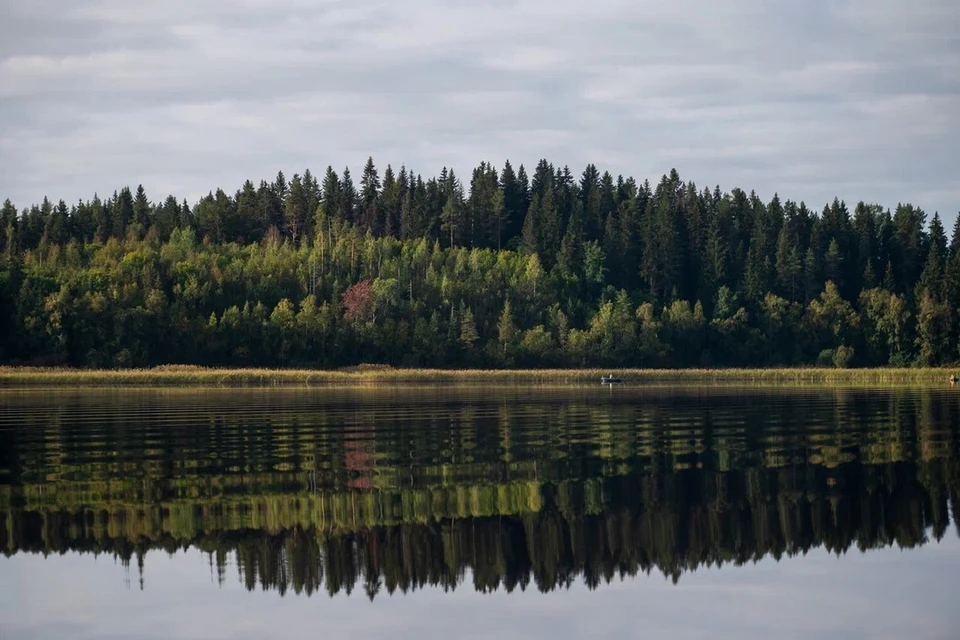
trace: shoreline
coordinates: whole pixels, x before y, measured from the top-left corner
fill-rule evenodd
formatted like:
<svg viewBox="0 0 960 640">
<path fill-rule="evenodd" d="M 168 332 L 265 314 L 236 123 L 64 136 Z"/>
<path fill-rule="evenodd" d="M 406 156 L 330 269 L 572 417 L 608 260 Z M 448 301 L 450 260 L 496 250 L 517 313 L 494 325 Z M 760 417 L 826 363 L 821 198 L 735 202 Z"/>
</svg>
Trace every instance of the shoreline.
<svg viewBox="0 0 960 640">
<path fill-rule="evenodd" d="M 378 367 L 360 367 L 343 370 L 224 368 L 168 365 L 146 369 L 96 370 L 63 368 L 0 367 L 0 388 L 76 386 L 97 387 L 120 386 L 286 386 L 290 385 L 311 386 L 358 383 L 463 383 L 558 384 L 599 384 L 602 376 L 612 374 L 625 382 L 670 383 L 861 383 L 906 384 L 929 383 L 948 385 L 950 376 L 958 375 L 958 368 L 876 368 L 854 369 L 809 368 L 747 369 L 535 369 L 413 369 Z"/>
</svg>

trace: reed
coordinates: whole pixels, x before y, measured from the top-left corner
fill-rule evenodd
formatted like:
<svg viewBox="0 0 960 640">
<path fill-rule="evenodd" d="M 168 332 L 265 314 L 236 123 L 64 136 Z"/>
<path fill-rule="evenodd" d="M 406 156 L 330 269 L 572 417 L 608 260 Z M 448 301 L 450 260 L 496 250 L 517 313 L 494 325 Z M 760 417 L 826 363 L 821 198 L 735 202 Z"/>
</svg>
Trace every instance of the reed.
<svg viewBox="0 0 960 640">
<path fill-rule="evenodd" d="M 677 383 L 700 384 L 734 383 L 793 384 L 908 384 L 932 383 L 945 384 L 957 370 L 944 368 L 883 368 L 861 369 L 801 368 L 755 369 L 555 369 L 514 370 L 452 369 L 414 369 L 379 366 L 363 366 L 333 370 L 243 368 L 219 368 L 192 366 L 167 365 L 146 369 L 98 370 L 64 368 L 0 367 L 0 386 L 11 387 L 36 386 L 213 386 L 222 385 L 253 386 L 379 383 L 447 383 L 473 384 L 494 383 L 519 384 L 598 384 L 601 376 L 612 374 L 629 383 Z"/>
</svg>

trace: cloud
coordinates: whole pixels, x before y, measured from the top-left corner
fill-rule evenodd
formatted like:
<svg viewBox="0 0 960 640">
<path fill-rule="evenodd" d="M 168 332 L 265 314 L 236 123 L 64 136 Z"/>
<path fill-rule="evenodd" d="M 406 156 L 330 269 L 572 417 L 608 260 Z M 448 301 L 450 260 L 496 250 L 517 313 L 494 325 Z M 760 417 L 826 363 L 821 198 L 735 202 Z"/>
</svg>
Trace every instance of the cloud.
<svg viewBox="0 0 960 640">
<path fill-rule="evenodd" d="M 291 0 L 173 0 L 155 3 L 8 0 L 0 33 L 0 195 L 25 206 L 47 195 L 71 201 L 140 182 L 156 200 L 170 191 L 192 200 L 214 188 L 236 189 L 245 179 L 349 164 L 356 172 L 369 154 L 379 166 L 404 164 L 429 176 L 450 165 L 464 176 L 481 160 L 533 164 L 542 156 L 579 172 L 586 163 L 653 182 L 672 167 L 699 184 L 754 189 L 766 199 L 777 193 L 818 207 L 836 195 L 849 201 L 910 202 L 951 219 L 960 206 L 954 155 L 960 144 L 960 53 L 954 43 L 960 10 L 951 0 L 816 0 L 812 2 L 595 0 L 588 5 L 570 0 L 419 1 L 412 3 Z"/>
</svg>

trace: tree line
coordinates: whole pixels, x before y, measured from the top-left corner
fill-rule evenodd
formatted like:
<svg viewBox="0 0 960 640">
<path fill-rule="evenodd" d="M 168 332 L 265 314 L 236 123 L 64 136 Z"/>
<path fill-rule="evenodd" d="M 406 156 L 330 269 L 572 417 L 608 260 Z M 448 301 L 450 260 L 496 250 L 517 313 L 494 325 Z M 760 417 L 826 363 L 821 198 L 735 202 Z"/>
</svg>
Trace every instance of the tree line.
<svg viewBox="0 0 960 640">
<path fill-rule="evenodd" d="M 142 186 L 70 205 L 48 199 L 20 211 L 7 199 L 0 214 L 0 362 L 121 367 L 169 363 L 333 367 L 375 362 L 400 366 L 476 367 L 553 366 L 876 366 L 942 365 L 960 360 L 960 216 L 949 240 L 939 217 L 907 203 L 891 209 L 860 201 L 852 210 L 837 198 L 819 212 L 776 195 L 768 202 L 741 189 L 700 188 L 671 171 L 654 186 L 587 166 L 579 177 L 542 159 L 529 177 L 524 166 L 480 164 L 465 182 L 451 168 L 428 180 L 404 167 L 379 172 L 371 157 L 356 184 L 347 167 L 339 174 L 330 166 L 320 180 L 310 172 L 245 184 L 232 195 L 220 188 L 191 205 L 172 196 L 151 202 Z"/>
</svg>

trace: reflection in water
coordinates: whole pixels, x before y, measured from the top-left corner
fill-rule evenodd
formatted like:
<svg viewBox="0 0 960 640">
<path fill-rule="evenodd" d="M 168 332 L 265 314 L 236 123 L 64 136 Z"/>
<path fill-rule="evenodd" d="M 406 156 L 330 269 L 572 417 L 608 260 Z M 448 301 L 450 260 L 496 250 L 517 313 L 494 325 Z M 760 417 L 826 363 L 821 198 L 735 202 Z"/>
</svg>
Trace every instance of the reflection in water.
<svg viewBox="0 0 960 640">
<path fill-rule="evenodd" d="M 592 587 L 626 575 L 656 571 L 678 580 L 686 570 L 802 553 L 820 545 L 836 553 L 895 545 L 909 548 L 943 536 L 960 507 L 960 394 L 947 390 L 891 390 L 621 389 L 415 388 L 151 391 L 55 393 L 5 391 L 0 398 L 0 548 L 5 553 L 105 552 L 139 565 L 142 586 L 149 583 L 148 551 L 193 547 L 207 552 L 221 582 L 234 572 L 247 587 L 302 593 L 403 592 L 432 584 L 449 590 L 466 581 L 479 591 L 535 587 L 546 592 L 582 579 Z"/>
</svg>

